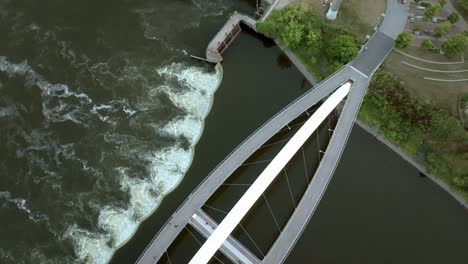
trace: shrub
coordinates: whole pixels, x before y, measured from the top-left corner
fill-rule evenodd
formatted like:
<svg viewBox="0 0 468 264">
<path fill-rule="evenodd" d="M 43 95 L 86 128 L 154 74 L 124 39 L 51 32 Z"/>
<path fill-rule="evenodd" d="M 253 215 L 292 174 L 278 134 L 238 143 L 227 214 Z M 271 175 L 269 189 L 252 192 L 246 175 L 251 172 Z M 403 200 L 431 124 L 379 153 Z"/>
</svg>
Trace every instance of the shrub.
<svg viewBox="0 0 468 264">
<path fill-rule="evenodd" d="M 400 33 L 397 37 L 396 42 L 396 46 L 401 49 L 407 48 L 413 40 L 413 36 L 406 32 L 402 33 Z"/>
<path fill-rule="evenodd" d="M 466 11 L 468 11 L 468 0 L 459 0 L 458 3 L 460 7 Z"/>
<path fill-rule="evenodd" d="M 448 21 L 449 21 L 453 24 L 457 22 L 460 18 L 460 15 L 458 13 L 454 12 L 452 13 L 447 17 Z"/>
<path fill-rule="evenodd" d="M 436 27 L 434 31 L 436 37 L 440 38 L 441 37 L 448 33 L 451 27 L 451 23 L 449 21 L 445 21 Z"/>
<path fill-rule="evenodd" d="M 448 2 L 448 0 L 439 0 L 438 3 L 441 7 L 444 7 Z"/>
<path fill-rule="evenodd" d="M 446 54 L 450 56 L 462 53 L 466 50 L 468 43 L 468 39 L 465 35 L 461 34 L 458 34 L 451 37 L 443 44 L 442 49 Z"/>
<path fill-rule="evenodd" d="M 347 63 L 356 57 L 359 52 L 359 49 L 355 38 L 349 35 L 340 35 L 331 41 L 331 45 L 328 47 L 326 51 L 329 59 L 335 62 L 338 62 L 342 64 L 346 64 Z"/>
<path fill-rule="evenodd" d="M 266 21 L 257 23 L 257 31 L 271 38 L 279 38 L 284 46 L 291 49 L 296 49 L 305 45 L 309 47 L 312 47 L 320 42 L 321 36 L 321 25 L 320 21 L 313 13 L 311 9 L 303 6 L 291 6 L 278 11 L 274 11 Z"/>
<path fill-rule="evenodd" d="M 359 117 L 412 156 L 424 159 L 424 164 L 429 171 L 453 187 L 461 191 L 468 198 L 468 156 L 468 134 L 458 120 L 445 111 L 439 110 L 411 99 L 402 82 L 393 75 L 382 70 L 378 70 L 374 75 L 360 110 Z"/>
<path fill-rule="evenodd" d="M 422 23 L 421 22 L 417 22 L 415 25 L 414 30 L 417 31 L 423 31 L 423 27 L 424 28 Z"/>
<path fill-rule="evenodd" d="M 434 46 L 432 41 L 428 39 L 424 40 L 421 44 L 421 48 L 422 47 L 426 49 L 430 50 L 434 48 Z"/>
<path fill-rule="evenodd" d="M 425 12 L 424 11 L 424 16 L 429 19 L 431 19 L 439 14 L 441 7 L 439 3 L 436 4 L 429 7 L 428 6 Z"/>
<path fill-rule="evenodd" d="M 428 8 L 432 6 L 430 3 L 424 2 L 420 2 L 420 5 L 424 7 Z"/>
</svg>

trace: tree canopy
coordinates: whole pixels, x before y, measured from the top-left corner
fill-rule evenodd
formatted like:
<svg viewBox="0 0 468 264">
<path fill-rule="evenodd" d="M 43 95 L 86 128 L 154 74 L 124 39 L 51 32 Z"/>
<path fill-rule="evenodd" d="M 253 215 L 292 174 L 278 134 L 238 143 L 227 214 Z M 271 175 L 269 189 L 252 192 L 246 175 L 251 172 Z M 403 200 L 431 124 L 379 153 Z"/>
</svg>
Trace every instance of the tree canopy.
<svg viewBox="0 0 468 264">
<path fill-rule="evenodd" d="M 331 44 L 327 49 L 327 54 L 330 59 L 336 62 L 343 64 L 347 63 L 356 57 L 359 52 L 359 48 L 355 39 L 355 38 L 349 35 L 338 35 L 334 40 L 332 40 Z"/>
<path fill-rule="evenodd" d="M 413 36 L 410 34 L 406 32 L 402 33 L 400 33 L 397 37 L 396 42 L 396 46 L 401 49 L 407 48 L 413 40 Z"/>
<path fill-rule="evenodd" d="M 454 12 L 452 13 L 447 17 L 448 21 L 449 21 L 453 24 L 457 22 L 460 18 L 460 15 L 458 13 Z"/>
<path fill-rule="evenodd" d="M 468 11 L 468 0 L 459 0 L 458 3 L 460 7 L 461 7 L 466 11 Z"/>
<path fill-rule="evenodd" d="M 296 49 L 304 45 L 311 47 L 318 45 L 321 39 L 321 22 L 315 15 L 310 8 L 306 8 L 302 6 L 291 6 L 278 11 L 273 12 L 269 18 L 265 21 L 257 24 L 257 30 L 263 34 L 271 38 L 279 38 L 285 47 L 291 49 Z"/>
<path fill-rule="evenodd" d="M 451 37 L 443 44 L 442 49 L 448 56 L 459 54 L 465 51 L 468 45 L 468 39 L 465 35 L 461 34 L 458 34 Z"/>
<path fill-rule="evenodd" d="M 429 50 L 434 48 L 433 42 L 431 40 L 427 39 L 425 40 L 421 43 L 421 46 L 426 49 L 430 49 Z"/>
<path fill-rule="evenodd" d="M 441 37 L 448 33 L 451 28 L 452 24 L 448 21 L 445 21 L 436 27 L 434 31 L 436 37 Z"/>
<path fill-rule="evenodd" d="M 441 10 L 441 5 L 438 3 L 435 4 L 430 6 L 429 6 L 424 13 L 424 16 L 429 19 L 431 19 L 439 14 L 440 8 Z"/>
</svg>

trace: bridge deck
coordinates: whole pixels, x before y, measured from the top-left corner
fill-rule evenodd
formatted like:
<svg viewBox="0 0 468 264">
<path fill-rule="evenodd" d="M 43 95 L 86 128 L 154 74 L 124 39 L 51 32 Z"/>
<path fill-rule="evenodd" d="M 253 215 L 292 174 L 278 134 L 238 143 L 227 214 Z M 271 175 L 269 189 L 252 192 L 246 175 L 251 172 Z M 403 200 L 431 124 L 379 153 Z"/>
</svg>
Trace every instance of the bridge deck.
<svg viewBox="0 0 468 264">
<path fill-rule="evenodd" d="M 209 198 L 226 180 L 239 166 L 270 138 L 291 121 L 327 96 L 338 87 L 345 82 L 349 80 L 353 80 L 352 76 L 359 76 L 356 72 L 348 67 L 344 67 L 329 78 L 323 81 L 317 86 L 310 90 L 287 106 L 258 129 L 243 142 L 214 169 L 210 174 L 194 191 L 171 217 L 161 230 L 158 233 L 137 261 L 139 263 L 156 263 L 161 257 L 173 241 L 187 224 L 189 220 L 196 211 L 203 206 Z"/>
<path fill-rule="evenodd" d="M 259 259 L 237 240 L 231 236 L 229 236 L 222 245 L 220 249 L 223 254 L 230 259 L 233 263 L 256 264 L 262 263 Z M 190 225 L 191 225 L 207 239 L 219 225 L 201 209 L 198 209 L 189 221 Z"/>
<path fill-rule="evenodd" d="M 387 1 L 387 13 L 380 31 L 375 34 L 367 44 L 367 49 L 359 54 L 358 58 L 297 99 L 274 116 L 245 140 L 211 172 L 178 209 L 154 238 L 136 263 L 156 263 L 161 257 L 172 242 L 186 225 L 192 216 L 241 164 L 269 139 L 292 120 L 327 96 L 344 82 L 351 80 L 355 83 L 338 124 L 327 151 L 322 161 L 316 174 L 316 179 L 312 181 L 300 203 L 309 204 L 307 208 L 301 207 L 296 210 L 278 239 L 263 260 L 262 263 L 281 263 L 287 256 L 301 234 L 317 206 L 329 182 L 346 142 L 357 112 L 368 83 L 368 79 L 375 71 L 391 51 L 394 45 L 395 32 L 402 32 L 401 23 L 396 23 L 394 27 L 389 26 L 395 21 L 406 20 L 405 6 L 398 6 L 394 4 L 398 1 Z M 277 0 L 269 11 L 275 8 Z M 332 153 L 328 151 L 334 149 Z"/>
<path fill-rule="evenodd" d="M 394 47 L 394 40 L 379 31 L 378 30 L 367 44 L 367 50 L 362 50 L 358 58 L 352 62 L 347 66 L 353 70 L 352 78 L 354 82 L 350 94 L 349 94 L 331 139 L 320 164 L 311 182 L 285 227 L 263 260 L 262 263 L 283 263 L 301 235 L 315 211 L 330 181 L 337 166 L 350 134 L 368 85 L 370 81 L 369 77 L 374 73 Z"/>
</svg>

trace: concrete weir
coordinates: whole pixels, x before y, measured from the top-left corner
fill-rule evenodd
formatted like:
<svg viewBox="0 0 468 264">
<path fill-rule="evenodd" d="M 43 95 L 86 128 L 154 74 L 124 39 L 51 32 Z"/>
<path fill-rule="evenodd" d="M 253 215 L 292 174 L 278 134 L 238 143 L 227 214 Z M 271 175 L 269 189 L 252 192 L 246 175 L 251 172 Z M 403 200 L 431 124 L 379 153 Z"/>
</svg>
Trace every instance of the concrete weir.
<svg viewBox="0 0 468 264">
<path fill-rule="evenodd" d="M 240 23 L 242 23 L 247 26 L 256 31 L 256 25 L 257 21 L 253 18 L 246 15 L 235 12 L 229 19 L 226 23 L 214 37 L 209 44 L 206 51 L 206 61 L 213 63 L 218 63 L 223 60 L 222 55 L 223 53 L 234 40 L 241 31 Z"/>
</svg>

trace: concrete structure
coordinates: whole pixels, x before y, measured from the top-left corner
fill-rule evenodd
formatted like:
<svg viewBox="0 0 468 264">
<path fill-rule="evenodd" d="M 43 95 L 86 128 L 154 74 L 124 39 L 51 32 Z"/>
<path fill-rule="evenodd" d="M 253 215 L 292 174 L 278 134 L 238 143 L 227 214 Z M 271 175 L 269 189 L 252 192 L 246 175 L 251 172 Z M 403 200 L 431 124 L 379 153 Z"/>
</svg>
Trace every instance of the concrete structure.
<svg viewBox="0 0 468 264">
<path fill-rule="evenodd" d="M 221 252 L 227 257 L 234 263 L 255 264 L 261 263 L 261 261 L 245 247 L 237 240 L 230 235 L 224 242 L 220 248 Z M 219 225 L 201 209 L 198 209 L 195 213 L 189 220 L 189 224 L 193 227 L 207 239 Z"/>
<path fill-rule="evenodd" d="M 326 18 L 331 21 L 335 20 L 337 17 L 337 16 L 342 0 L 333 0 L 331 4 L 330 2 L 330 6 L 328 11 L 326 15 Z"/>
<path fill-rule="evenodd" d="M 337 89 L 312 115 L 287 143 L 267 166 L 234 206 L 221 223 L 199 250 L 189 263 L 192 264 L 205 264 L 209 261 L 256 202 L 275 179 L 287 164 L 315 131 L 320 125 L 348 94 L 351 87 L 351 82 L 347 82 Z"/>
<path fill-rule="evenodd" d="M 312 86 L 316 86 L 318 83 L 317 79 L 308 71 L 306 67 L 300 60 L 292 51 L 288 50 L 284 50 L 285 55 L 289 58 L 289 59 L 296 67 L 306 79 Z M 278 42 L 276 41 L 275 41 L 278 46 L 280 46 Z"/>
<path fill-rule="evenodd" d="M 261 262 L 274 264 L 284 262 L 291 250 L 302 233 L 318 205 L 330 181 L 350 133 L 371 76 L 391 51 L 394 45 L 393 37 L 395 32 L 402 32 L 404 28 L 392 28 L 384 27 L 375 33 L 361 51 L 357 58 L 317 85 L 298 98 L 279 112 L 258 129 L 243 142 L 215 168 L 205 180 L 199 185 L 170 218 L 148 246 L 137 262 L 138 264 L 156 263 L 166 251 L 169 246 L 189 222 L 194 223 L 193 218 L 210 197 L 229 177 L 242 164 L 259 148 L 268 140 L 290 122 L 333 92 L 344 83 L 351 81 L 353 85 L 328 146 L 316 172 L 299 203 L 283 230 Z M 393 21 L 406 18 L 404 5 L 394 6 L 392 1 L 387 1 L 387 5 L 392 7 L 387 13 L 385 20 Z M 238 253 L 233 257 L 245 256 L 249 253 Z M 221 251 L 230 243 L 224 242 Z M 399 27 L 401 23 L 397 23 L 395 27 Z M 205 232 L 200 228 L 201 233 Z"/>
<path fill-rule="evenodd" d="M 241 31 L 240 22 L 246 25 L 256 31 L 256 20 L 244 14 L 240 14 L 236 12 L 230 17 L 226 23 L 214 37 L 208 45 L 206 52 L 206 60 L 213 63 L 218 63 L 223 60 L 222 55 L 223 53 L 234 40 Z"/>
</svg>

